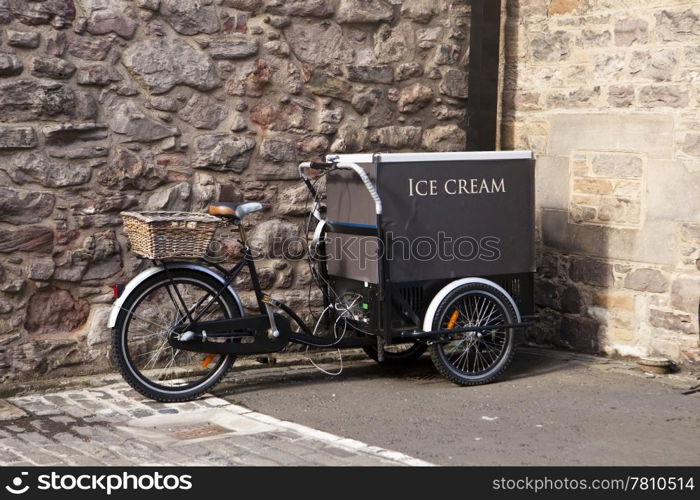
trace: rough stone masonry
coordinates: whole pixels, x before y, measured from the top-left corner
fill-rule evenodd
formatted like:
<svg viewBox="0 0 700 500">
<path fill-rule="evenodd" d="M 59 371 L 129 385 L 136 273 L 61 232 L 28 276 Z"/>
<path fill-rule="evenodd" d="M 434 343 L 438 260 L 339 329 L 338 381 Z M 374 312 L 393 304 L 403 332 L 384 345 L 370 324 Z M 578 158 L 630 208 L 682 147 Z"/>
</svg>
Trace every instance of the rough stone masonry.
<svg viewBox="0 0 700 500">
<path fill-rule="evenodd" d="M 697 0 L 508 0 L 505 41 L 504 104 L 502 135 L 504 148 L 529 148 L 537 153 L 537 195 L 540 259 L 536 298 L 543 318 L 536 340 L 566 344 L 582 350 L 634 356 L 660 354 L 679 362 L 698 360 L 698 307 L 700 291 L 700 8 Z"/>
<path fill-rule="evenodd" d="M 143 265 L 129 253 L 118 214 L 125 209 L 201 210 L 231 185 L 236 197 L 264 203 L 266 210 L 249 218 L 256 235 L 298 235 L 306 191 L 296 181 L 295 162 L 332 152 L 464 149 L 470 2 L 465 0 L 0 0 L 0 378 L 6 380 L 108 371 L 106 317 L 111 303 L 110 283 L 127 281 Z M 679 361 L 697 359 L 700 237 L 700 8 L 695 0 L 506 0 L 502 148 L 532 148 L 537 154 L 539 266 L 537 300 L 542 318 L 533 340 L 630 356 L 659 353 Z M 269 259 L 260 263 L 263 285 L 304 311 L 310 277 L 305 267 Z M 244 278 L 237 285 L 244 290 L 250 287 Z"/>
<path fill-rule="evenodd" d="M 110 284 L 128 281 L 143 264 L 129 253 L 118 212 L 149 209 L 198 211 L 219 197 L 222 186 L 233 186 L 237 198 L 262 202 L 267 210 L 248 219 L 253 236 L 297 235 L 305 208 L 305 193 L 297 179 L 296 162 L 334 152 L 424 150 L 460 150 L 464 148 L 470 4 L 460 0 L 0 0 L 0 380 L 33 378 L 109 371 L 107 317 L 111 301 Z M 309 268 L 269 259 L 261 263 L 262 284 L 300 311 L 305 311 Z M 249 290 L 244 278 L 237 286 Z"/>
</svg>

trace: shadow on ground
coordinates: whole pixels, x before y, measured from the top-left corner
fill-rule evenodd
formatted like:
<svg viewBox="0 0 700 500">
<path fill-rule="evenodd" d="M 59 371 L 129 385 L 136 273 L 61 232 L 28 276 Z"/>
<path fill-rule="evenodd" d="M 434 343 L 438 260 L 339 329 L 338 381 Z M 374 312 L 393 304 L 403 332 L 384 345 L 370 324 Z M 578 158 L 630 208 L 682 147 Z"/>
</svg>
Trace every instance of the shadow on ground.
<svg viewBox="0 0 700 500">
<path fill-rule="evenodd" d="M 344 364 L 342 373 L 338 376 L 331 376 L 315 369 L 310 365 L 298 367 L 273 367 L 246 372 L 238 372 L 235 369 L 213 393 L 222 397 L 233 394 L 252 392 L 279 384 L 291 386 L 301 386 L 311 383 L 336 383 L 357 380 L 413 380 L 432 381 L 450 386 L 454 385 L 446 380 L 438 373 L 427 353 L 418 360 L 402 366 L 387 366 L 368 360 L 352 360 Z M 527 351 L 518 351 L 513 361 L 499 381 L 516 380 L 569 370 L 572 366 L 570 360 L 540 356 Z M 335 371 L 339 365 L 322 365 L 330 371 Z"/>
</svg>

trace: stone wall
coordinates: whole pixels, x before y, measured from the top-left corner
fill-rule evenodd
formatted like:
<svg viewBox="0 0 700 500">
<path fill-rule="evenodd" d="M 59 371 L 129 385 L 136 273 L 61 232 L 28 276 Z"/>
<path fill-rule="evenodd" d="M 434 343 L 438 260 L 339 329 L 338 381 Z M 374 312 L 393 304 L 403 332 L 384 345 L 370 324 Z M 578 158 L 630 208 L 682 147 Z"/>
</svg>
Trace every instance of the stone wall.
<svg viewBox="0 0 700 500">
<path fill-rule="evenodd" d="M 541 244 L 537 301 L 545 320 L 534 340 L 567 344 L 579 349 L 628 355 L 661 354 L 680 362 L 698 357 L 698 302 L 700 298 L 700 41 L 700 7 L 696 0 L 507 0 L 503 134 L 503 148 L 532 148 L 537 154 L 537 196 L 539 237 Z"/>
<path fill-rule="evenodd" d="M 248 219 L 255 235 L 296 234 L 305 210 L 305 194 L 297 179 L 296 162 L 332 152 L 419 150 L 459 150 L 464 148 L 470 3 L 460 0 L 0 0 L 0 378 L 4 380 L 96 372 L 109 370 L 107 318 L 112 300 L 111 283 L 128 281 L 143 264 L 129 253 L 118 212 L 129 209 L 201 210 L 224 189 L 228 196 L 264 203 L 266 210 Z M 303 310 L 310 278 L 304 265 L 289 265 L 279 260 L 261 261 L 264 286 Z"/>
</svg>

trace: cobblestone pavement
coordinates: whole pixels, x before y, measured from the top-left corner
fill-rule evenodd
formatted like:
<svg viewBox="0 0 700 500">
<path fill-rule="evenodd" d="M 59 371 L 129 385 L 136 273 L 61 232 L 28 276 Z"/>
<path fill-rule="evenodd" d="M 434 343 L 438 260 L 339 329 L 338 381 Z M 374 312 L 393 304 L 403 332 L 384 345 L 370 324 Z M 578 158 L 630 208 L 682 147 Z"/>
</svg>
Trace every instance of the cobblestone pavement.
<svg viewBox="0 0 700 500">
<path fill-rule="evenodd" d="M 35 465 L 49 466 L 206 465 L 362 465 L 366 466 L 431 465 L 409 456 L 264 415 L 215 397 L 209 397 L 193 402 L 173 404 L 157 403 L 143 398 L 123 383 L 102 387 L 17 397 L 0 400 L 0 465 L 26 466 Z"/>
</svg>

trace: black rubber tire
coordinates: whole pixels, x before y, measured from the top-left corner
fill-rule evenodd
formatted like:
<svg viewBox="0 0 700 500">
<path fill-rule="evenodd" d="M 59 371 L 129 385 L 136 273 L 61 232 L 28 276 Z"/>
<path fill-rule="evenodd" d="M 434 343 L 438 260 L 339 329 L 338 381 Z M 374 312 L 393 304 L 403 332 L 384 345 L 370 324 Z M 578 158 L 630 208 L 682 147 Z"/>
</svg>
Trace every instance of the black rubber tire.
<svg viewBox="0 0 700 500">
<path fill-rule="evenodd" d="M 117 318 L 112 334 L 112 354 L 116 364 L 125 381 L 139 393 L 153 400 L 164 402 L 183 402 L 195 399 L 220 382 L 230 369 L 236 359 L 235 355 L 223 356 L 210 376 L 191 388 L 184 390 L 166 390 L 150 385 L 135 373 L 123 342 L 125 333 L 124 328 L 128 313 L 136 302 L 147 296 L 148 292 L 170 278 L 162 271 L 150 277 L 136 287 L 127 297 Z M 192 282 L 198 282 L 216 293 L 221 287 L 221 283 L 210 275 L 202 272 L 190 269 L 171 269 L 168 273 L 173 280 L 186 279 Z M 228 317 L 238 317 L 242 315 L 242 311 L 238 303 L 228 290 L 221 297 Z"/>
<path fill-rule="evenodd" d="M 368 356 L 375 361 L 387 366 L 398 366 L 408 364 L 415 361 L 427 350 L 428 346 L 425 344 L 418 342 L 414 342 L 412 346 L 404 351 L 396 353 L 385 350 L 384 355 L 384 361 L 379 362 L 377 348 L 373 346 L 364 346 L 363 349 Z"/>
<path fill-rule="evenodd" d="M 436 368 L 445 378 L 458 385 L 465 386 L 481 385 L 493 382 L 503 373 L 512 360 L 514 353 L 514 328 L 508 328 L 505 337 L 505 346 L 502 354 L 495 364 L 484 373 L 476 375 L 470 375 L 456 368 L 447 360 L 442 343 L 433 343 L 429 348 L 432 361 Z M 512 324 L 517 322 L 517 311 L 507 296 L 495 287 L 482 283 L 468 283 L 458 287 L 447 295 L 439 305 L 434 317 L 432 328 L 438 330 L 443 322 L 446 311 L 459 298 L 467 294 L 479 294 L 489 297 L 496 302 L 503 313 L 505 324 Z"/>
</svg>

